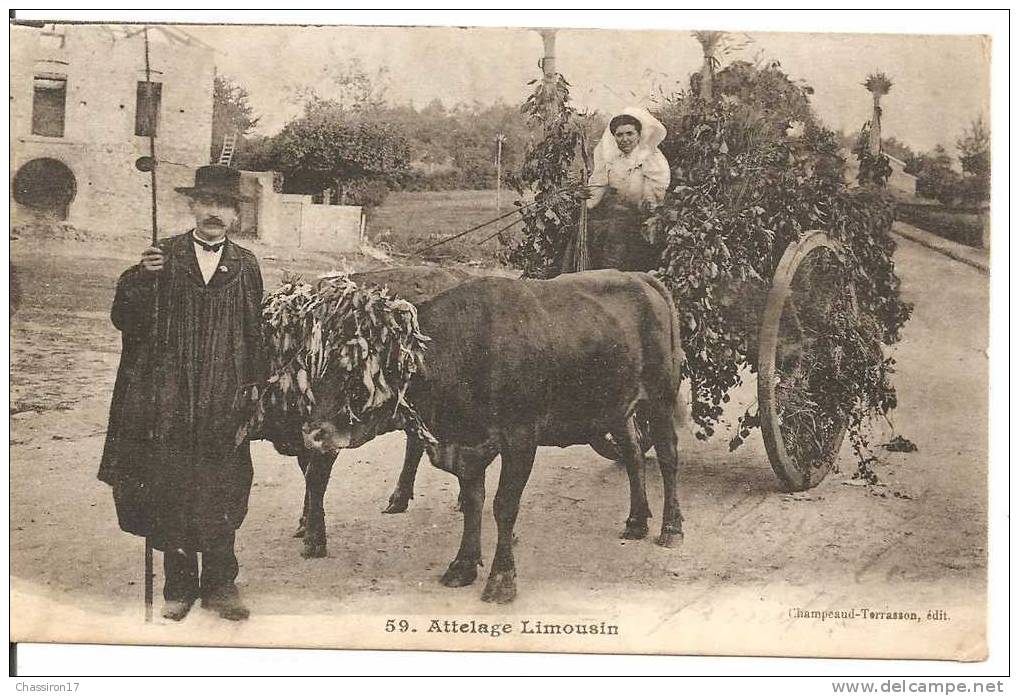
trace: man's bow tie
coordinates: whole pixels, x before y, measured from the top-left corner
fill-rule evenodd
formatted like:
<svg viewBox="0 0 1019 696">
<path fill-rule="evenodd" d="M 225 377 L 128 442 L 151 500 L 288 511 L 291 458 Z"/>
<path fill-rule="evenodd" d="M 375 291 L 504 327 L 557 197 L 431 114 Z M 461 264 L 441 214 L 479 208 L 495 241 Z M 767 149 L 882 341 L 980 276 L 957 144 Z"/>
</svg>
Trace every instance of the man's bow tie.
<svg viewBox="0 0 1019 696">
<path fill-rule="evenodd" d="M 225 243 L 225 239 L 220 242 L 211 244 L 203 242 L 192 234 L 192 238 L 195 243 L 207 252 L 216 253 L 220 251 Z"/>
</svg>

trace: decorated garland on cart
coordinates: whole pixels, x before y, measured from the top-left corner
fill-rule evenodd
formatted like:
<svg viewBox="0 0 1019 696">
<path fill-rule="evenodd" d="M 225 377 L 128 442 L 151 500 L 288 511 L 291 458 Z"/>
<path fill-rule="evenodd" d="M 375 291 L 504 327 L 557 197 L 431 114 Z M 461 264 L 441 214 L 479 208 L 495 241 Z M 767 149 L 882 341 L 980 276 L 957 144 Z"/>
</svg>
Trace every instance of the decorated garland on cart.
<svg viewBox="0 0 1019 696">
<path fill-rule="evenodd" d="M 807 462 L 846 426 L 859 464 L 857 475 L 873 482 L 873 449 L 866 433 L 873 416 L 888 418 L 895 406 L 894 363 L 881 348 L 896 343 L 912 309 L 902 298 L 893 259 L 892 206 L 879 186 L 852 188 L 844 181 L 845 158 L 836 135 L 817 121 L 808 100 L 813 89 L 789 78 L 776 63 L 756 64 L 738 61 L 713 74 L 713 92 L 706 95 L 699 73 L 692 76 L 690 88 L 662 98 L 653 110 L 669 131 L 661 147 L 672 169 L 672 183 L 664 201 L 648 217 L 641 232 L 661 253 L 661 265 L 655 272 L 671 290 L 682 319 L 686 374 L 693 388 L 692 416 L 702 440 L 714 434 L 731 389 L 741 384 L 744 369 L 756 370 L 757 339 L 765 301 L 783 252 L 820 229 L 833 240 L 838 251 L 799 274 L 815 283 L 815 288 L 793 288 L 807 293 L 806 309 L 823 308 L 824 312 L 803 312 L 802 341 L 809 344 L 809 358 L 784 374 L 778 388 L 792 456 Z M 568 195 L 580 169 L 577 142 L 584 121 L 570 105 L 565 80 L 555 92 L 540 84 L 522 109 L 537 122 L 548 114 L 543 138 L 528 151 L 523 173 L 537 200 L 549 203 L 534 208 L 508 258 L 528 276 L 545 278 L 558 272 L 559 259 L 579 216 L 580 196 Z M 741 416 L 729 446 L 737 448 L 761 422 L 756 403 Z M 780 320 L 785 328 L 793 319 L 784 312 Z"/>
</svg>

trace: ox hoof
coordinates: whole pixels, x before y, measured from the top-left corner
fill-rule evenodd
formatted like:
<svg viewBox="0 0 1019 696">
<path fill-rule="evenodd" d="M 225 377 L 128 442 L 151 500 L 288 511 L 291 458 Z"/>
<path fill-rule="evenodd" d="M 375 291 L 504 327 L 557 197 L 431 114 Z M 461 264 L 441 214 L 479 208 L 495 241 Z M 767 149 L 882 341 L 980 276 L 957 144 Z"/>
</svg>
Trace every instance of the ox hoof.
<svg viewBox="0 0 1019 696">
<path fill-rule="evenodd" d="M 515 579 L 516 575 L 515 570 L 511 569 L 506 571 L 495 571 L 491 572 L 481 598 L 485 602 L 503 604 L 512 602 L 515 598 L 517 593 Z"/>
<path fill-rule="evenodd" d="M 625 528 L 620 538 L 627 540 L 639 540 L 647 537 L 649 530 L 646 520 L 627 520 Z"/>
<path fill-rule="evenodd" d="M 660 546 L 667 548 L 675 548 L 682 544 L 684 539 L 684 535 L 681 529 L 663 529 L 655 542 Z"/>
<path fill-rule="evenodd" d="M 300 555 L 305 559 L 318 558 L 323 558 L 327 557 L 326 542 L 310 542 L 306 540 Z"/>
<path fill-rule="evenodd" d="M 409 500 L 414 496 L 406 496 L 399 493 L 395 493 L 390 497 L 387 508 L 383 510 L 383 514 L 397 514 L 406 512 L 409 505 Z"/>
<path fill-rule="evenodd" d="M 447 570 L 440 579 L 440 583 L 447 587 L 462 587 L 470 585 L 477 579 L 477 562 L 463 561 L 458 561 L 454 560 L 449 566 Z"/>
</svg>

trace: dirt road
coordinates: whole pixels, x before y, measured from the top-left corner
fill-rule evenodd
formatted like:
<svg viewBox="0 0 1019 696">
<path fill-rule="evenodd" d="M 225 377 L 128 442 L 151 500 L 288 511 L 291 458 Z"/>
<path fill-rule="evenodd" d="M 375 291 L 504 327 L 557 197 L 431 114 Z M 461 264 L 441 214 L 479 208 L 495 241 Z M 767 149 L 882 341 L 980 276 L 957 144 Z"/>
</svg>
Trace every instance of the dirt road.
<svg viewBox="0 0 1019 696">
<path fill-rule="evenodd" d="M 917 305 L 896 352 L 900 406 L 895 415 L 895 431 L 917 443 L 918 453 L 884 455 L 879 486 L 848 486 L 854 465 L 847 451 L 841 457 L 842 470 L 805 495 L 782 494 L 757 436 L 733 454 L 725 430 L 705 444 L 688 435 L 683 442 L 680 497 L 687 541 L 675 551 L 617 538 L 627 512 L 625 473 L 586 447 L 540 449 L 517 526 L 518 601 L 509 607 L 483 604 L 479 595 L 495 543 L 490 509 L 499 466 L 491 466 L 484 536 L 486 566 L 474 587 L 451 590 L 436 583 L 460 540 L 454 478 L 422 465 L 415 499 L 406 515 L 380 515 L 399 469 L 404 437 L 393 433 L 339 459 L 326 500 L 329 553 L 326 559 L 303 560 L 294 531 L 304 488 L 296 463 L 257 442 L 250 513 L 239 534 L 240 585 L 254 612 L 247 624 L 229 625 L 197 610 L 181 625 L 141 626 L 142 542 L 118 530 L 109 489 L 95 479 L 120 339 L 106 318 L 116 274 L 134 260 L 134 249 L 69 242 L 41 244 L 22 239 L 13 248 L 26 300 L 12 324 L 11 559 L 15 631 L 29 637 L 82 641 L 312 645 L 457 649 L 535 649 L 656 652 L 981 657 L 983 649 L 987 497 L 987 281 L 979 272 L 903 239 L 896 257 L 906 297 Z M 493 638 L 429 633 L 430 619 L 454 616 L 506 620 L 604 621 L 620 626 L 618 637 L 549 637 L 514 634 Z M 338 258 L 262 259 L 269 286 L 286 265 L 311 272 L 337 266 Z M 852 609 L 903 613 L 904 618 L 812 618 L 809 612 Z M 660 515 L 661 481 L 653 469 L 648 477 L 652 509 Z M 413 630 L 385 632 L 385 618 L 406 618 Z M 752 381 L 731 403 L 734 416 L 752 395 Z M 874 438 L 884 442 L 893 432 L 885 425 Z"/>
</svg>

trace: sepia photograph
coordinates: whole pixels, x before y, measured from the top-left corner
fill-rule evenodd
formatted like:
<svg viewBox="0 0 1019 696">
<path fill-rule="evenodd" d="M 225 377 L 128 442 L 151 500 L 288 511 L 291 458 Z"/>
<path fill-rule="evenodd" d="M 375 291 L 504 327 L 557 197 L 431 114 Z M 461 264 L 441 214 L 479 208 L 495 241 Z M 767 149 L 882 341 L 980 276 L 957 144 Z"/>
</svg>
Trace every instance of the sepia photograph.
<svg viewBox="0 0 1019 696">
<path fill-rule="evenodd" d="M 989 659 L 989 417 L 991 302 L 991 278 L 1009 266 L 992 234 L 992 166 L 991 141 L 1007 137 L 1007 124 L 991 120 L 992 37 L 976 32 L 745 31 L 725 12 L 713 27 L 643 14 L 643 27 L 410 25 L 382 12 L 376 23 L 217 21 L 60 16 L 9 20 L 10 643 L 28 643 L 980 661 Z"/>
</svg>

